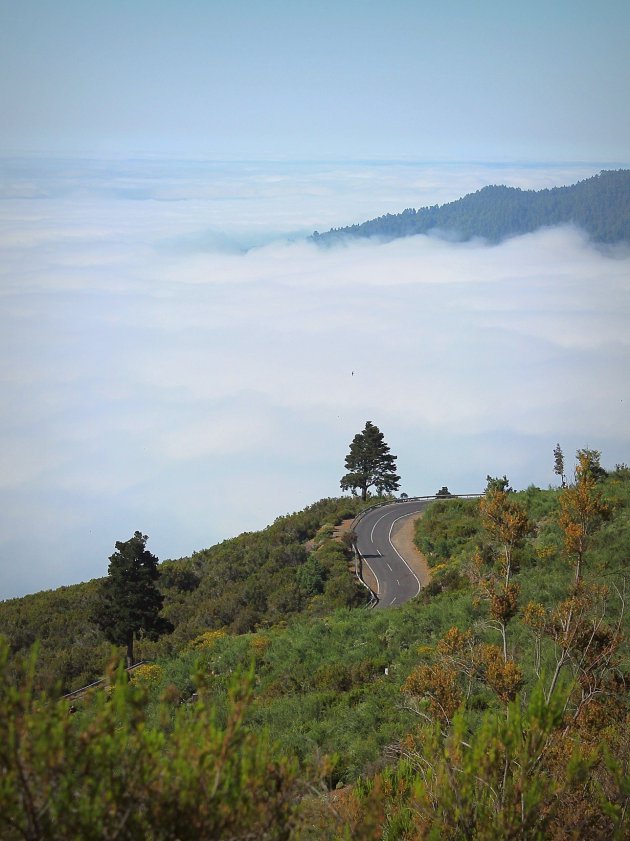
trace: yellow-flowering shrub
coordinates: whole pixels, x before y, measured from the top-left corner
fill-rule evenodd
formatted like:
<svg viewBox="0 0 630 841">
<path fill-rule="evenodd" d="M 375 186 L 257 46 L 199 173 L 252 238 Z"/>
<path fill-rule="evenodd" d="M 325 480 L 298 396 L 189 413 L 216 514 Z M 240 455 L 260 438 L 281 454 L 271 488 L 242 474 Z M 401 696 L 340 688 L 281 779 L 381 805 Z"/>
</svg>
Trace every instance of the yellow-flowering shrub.
<svg viewBox="0 0 630 841">
<path fill-rule="evenodd" d="M 146 663 L 138 666 L 130 672 L 130 679 L 133 684 L 144 689 L 148 690 L 158 685 L 161 681 L 163 677 L 163 668 L 156 664 Z"/>
<path fill-rule="evenodd" d="M 220 629 L 218 630 L 209 630 L 196 637 L 188 644 L 187 648 L 190 650 L 207 651 L 213 649 L 217 641 L 226 635 L 225 629 Z"/>
<path fill-rule="evenodd" d="M 257 661 L 261 659 L 269 648 L 271 641 L 269 637 L 262 634 L 255 634 L 251 640 L 251 645 L 254 656 Z"/>
</svg>

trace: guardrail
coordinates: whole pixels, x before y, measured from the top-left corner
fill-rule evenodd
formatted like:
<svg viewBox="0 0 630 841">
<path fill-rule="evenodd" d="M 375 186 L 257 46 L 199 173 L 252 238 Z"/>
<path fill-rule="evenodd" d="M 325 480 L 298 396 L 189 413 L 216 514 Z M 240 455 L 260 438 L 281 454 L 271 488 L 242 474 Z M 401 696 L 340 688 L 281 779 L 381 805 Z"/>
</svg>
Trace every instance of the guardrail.
<svg viewBox="0 0 630 841">
<path fill-rule="evenodd" d="M 68 700 L 72 700 L 79 697 L 90 689 L 103 685 L 106 681 L 106 678 L 102 678 L 98 680 L 64 695 L 61 696 L 61 699 Z M 126 672 L 129 673 L 133 671 L 138 667 L 152 662 L 151 660 L 142 660 L 129 667 L 124 668 Z"/>
<path fill-rule="evenodd" d="M 370 594 L 370 600 L 366 607 L 367 609 L 375 607 L 379 600 L 378 596 L 366 582 L 363 578 L 362 572 L 363 558 L 356 547 L 356 543 L 353 543 L 353 547 L 355 558 L 355 575 L 360 583 L 367 589 Z"/>
<path fill-rule="evenodd" d="M 481 493 L 459 494 L 452 494 L 447 495 L 436 495 L 416 496 L 396 499 L 396 498 L 383 502 L 377 503 L 362 510 L 353 520 L 350 526 L 351 533 L 355 532 L 356 527 L 363 517 L 369 512 L 388 505 L 397 504 L 403 504 L 411 502 L 420 501 L 479 498 L 486 494 Z M 369 604 L 365 607 L 370 608 L 374 608 L 379 601 L 378 596 L 365 581 L 362 574 L 363 564 L 364 559 L 358 550 L 355 539 L 352 544 L 355 556 L 355 574 L 360 583 L 370 592 L 371 596 Z"/>
</svg>

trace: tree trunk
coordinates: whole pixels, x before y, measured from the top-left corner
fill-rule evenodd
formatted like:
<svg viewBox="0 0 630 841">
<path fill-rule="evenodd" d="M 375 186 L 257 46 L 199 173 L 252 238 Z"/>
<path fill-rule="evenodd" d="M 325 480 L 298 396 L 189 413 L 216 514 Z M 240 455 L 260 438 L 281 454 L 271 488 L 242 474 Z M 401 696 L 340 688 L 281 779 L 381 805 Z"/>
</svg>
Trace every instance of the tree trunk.
<svg viewBox="0 0 630 841">
<path fill-rule="evenodd" d="M 134 664 L 133 651 L 133 632 L 130 632 L 127 637 L 127 641 L 126 664 L 127 668 L 131 668 Z"/>
</svg>

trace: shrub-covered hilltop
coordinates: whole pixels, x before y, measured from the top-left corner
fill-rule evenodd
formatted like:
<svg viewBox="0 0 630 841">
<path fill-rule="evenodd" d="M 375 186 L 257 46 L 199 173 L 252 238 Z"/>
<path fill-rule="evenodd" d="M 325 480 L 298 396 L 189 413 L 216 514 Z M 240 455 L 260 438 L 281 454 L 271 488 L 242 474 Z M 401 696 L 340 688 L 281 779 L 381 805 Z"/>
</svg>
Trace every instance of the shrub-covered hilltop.
<svg viewBox="0 0 630 841">
<path fill-rule="evenodd" d="M 573 224 L 583 229 L 594 241 L 603 243 L 630 242 L 630 170 L 605 171 L 574 185 L 536 191 L 504 186 L 489 186 L 453 202 L 419 209 L 407 209 L 398 214 L 389 214 L 352 226 L 334 229 L 322 234 L 315 232 L 312 239 L 319 244 L 328 245 L 353 237 L 377 237 L 389 240 L 438 230 L 463 242 L 477 236 L 495 244 L 508 237 L 532 232 L 544 227 Z"/>
<path fill-rule="evenodd" d="M 70 701 L 39 692 L 36 651 L 28 662 L 5 646 L 0 687 L 0 838 L 283 839 L 623 839 L 628 837 L 630 802 L 630 730 L 627 589 L 630 551 L 630 470 L 623 465 L 606 474 L 593 451 L 580 451 L 574 480 L 565 489 L 512 492 L 505 478 L 490 479 L 482 500 L 439 499 L 418 522 L 416 540 L 433 569 L 432 581 L 415 600 L 399 608 L 376 610 L 348 606 L 356 597 L 346 563 L 328 560 L 345 549 L 331 538 L 332 523 L 348 500 L 323 502 L 297 516 L 310 524 L 277 547 L 280 563 L 272 550 L 256 555 L 270 537 L 288 531 L 291 518 L 283 518 L 269 530 L 215 547 L 215 556 L 162 565 L 183 577 L 176 597 L 171 580 L 165 610 L 176 631 L 155 644 L 154 660 L 127 676 L 121 667 L 108 672 L 107 686 Z M 244 584 L 269 564 L 277 583 L 244 625 L 210 606 L 233 603 L 218 581 L 221 553 L 241 547 Z"/>
</svg>

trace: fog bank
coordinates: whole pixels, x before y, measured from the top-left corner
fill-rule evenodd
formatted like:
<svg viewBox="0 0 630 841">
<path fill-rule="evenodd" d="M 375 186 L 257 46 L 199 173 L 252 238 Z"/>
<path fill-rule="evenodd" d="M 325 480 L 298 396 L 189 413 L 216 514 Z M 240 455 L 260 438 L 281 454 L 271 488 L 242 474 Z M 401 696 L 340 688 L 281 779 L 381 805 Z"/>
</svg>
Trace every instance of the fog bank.
<svg viewBox="0 0 630 841">
<path fill-rule="evenodd" d="M 577 446 L 601 448 L 605 466 L 628 460 L 628 408 L 630 255 L 625 247 L 598 251 L 573 227 L 545 230 L 491 247 L 482 242 L 452 243 L 425 235 L 383 244 L 363 241 L 320 251 L 304 234 L 413 206 L 446 202 L 491 182 L 537 187 L 568 183 L 593 174 L 598 168 L 393 165 L 195 165 L 57 162 L 52 166 L 9 163 L 0 192 L 1 389 L 0 514 L 1 598 L 103 575 L 115 541 L 142 530 L 161 559 L 184 555 L 245 530 L 258 528 L 323 496 L 337 495 L 349 442 L 369 418 L 380 427 L 396 456 L 406 494 L 429 494 L 446 484 L 455 492 L 481 491 L 487 474 L 507 474 L 515 487 L 553 483 L 553 447 L 560 441 L 569 462 Z"/>
</svg>

